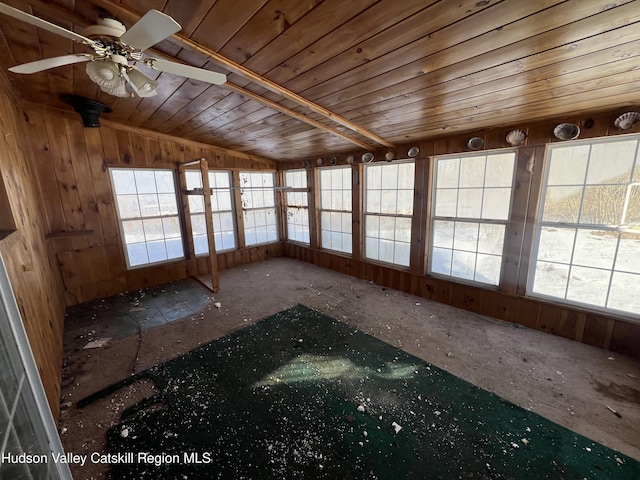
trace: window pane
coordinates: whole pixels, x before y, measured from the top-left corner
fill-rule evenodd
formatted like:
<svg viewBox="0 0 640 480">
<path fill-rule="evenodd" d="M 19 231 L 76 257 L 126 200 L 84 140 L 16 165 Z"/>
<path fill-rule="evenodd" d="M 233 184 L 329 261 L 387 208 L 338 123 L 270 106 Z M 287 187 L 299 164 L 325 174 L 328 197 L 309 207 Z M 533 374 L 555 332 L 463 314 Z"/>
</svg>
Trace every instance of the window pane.
<svg viewBox="0 0 640 480">
<path fill-rule="evenodd" d="M 492 188 L 484 190 L 484 197 L 482 201 L 482 213 L 481 217 L 484 219 L 501 220 L 508 220 L 509 216 L 511 193 L 511 188 Z"/>
<path fill-rule="evenodd" d="M 202 182 L 202 177 L 200 171 L 191 170 L 187 170 L 185 173 L 185 181 L 187 189 L 190 190 L 203 187 Z"/>
<path fill-rule="evenodd" d="M 548 185 L 583 185 L 585 178 L 589 152 L 590 148 L 589 145 L 579 146 L 553 148 L 550 153 L 548 161 L 549 163 Z"/>
<path fill-rule="evenodd" d="M 607 307 L 637 314 L 640 310 L 640 295 L 637 294 L 640 283 L 640 275 L 620 272 L 614 272 L 611 284 L 611 288 Z"/>
<path fill-rule="evenodd" d="M 542 220 L 549 222 L 576 223 L 578 219 L 582 197 L 583 187 L 547 187 Z"/>
<path fill-rule="evenodd" d="M 463 250 L 475 252 L 477 247 L 479 224 L 475 223 L 457 222 L 455 223 L 454 240 L 454 248 L 457 250 Z"/>
<path fill-rule="evenodd" d="M 506 227 L 504 225 L 486 224 L 479 224 L 478 245 L 477 249 L 479 253 L 485 253 L 502 256 L 503 248 L 505 232 Z"/>
<path fill-rule="evenodd" d="M 435 215 L 441 217 L 455 217 L 457 213 L 457 204 L 458 190 L 437 190 L 435 205 Z"/>
<path fill-rule="evenodd" d="M 459 186 L 460 188 L 471 187 L 482 187 L 484 183 L 485 166 L 486 158 L 485 156 L 479 156 L 477 157 L 465 157 L 461 159 L 460 170 L 460 177 Z"/>
<path fill-rule="evenodd" d="M 541 294 L 555 297 L 564 298 L 566 290 L 569 271 L 569 266 L 562 264 L 543 262 L 539 261 L 536 263 L 535 278 L 533 286 L 533 291 Z"/>
<path fill-rule="evenodd" d="M 612 268 L 618 241 L 618 232 L 594 230 L 586 230 L 580 229 L 577 232 L 572 264 L 576 265 L 596 267 L 608 269 Z"/>
<path fill-rule="evenodd" d="M 145 243 L 137 243 L 133 244 L 127 244 L 127 251 L 129 259 L 129 266 L 135 266 L 145 264 L 149 262 L 146 245 Z"/>
<path fill-rule="evenodd" d="M 432 251 L 431 266 L 431 271 L 434 273 L 438 273 L 448 275 L 452 274 L 451 273 L 452 250 L 439 248 L 435 247 Z"/>
<path fill-rule="evenodd" d="M 476 270 L 474 280 L 477 281 L 493 285 L 498 285 L 500 280 L 500 273 L 502 261 L 501 256 L 478 254 L 476 261 Z"/>
<path fill-rule="evenodd" d="M 615 270 L 636 273 L 640 273 L 640 233 L 634 234 L 625 232 L 621 234 L 615 265 Z"/>
<path fill-rule="evenodd" d="M 151 193 L 156 193 L 159 191 L 156 187 L 156 180 L 155 175 L 153 170 L 134 170 L 137 192 L 138 194 Z"/>
<path fill-rule="evenodd" d="M 620 183 L 628 183 L 631 176 L 631 171 L 636 153 L 637 141 L 634 140 L 630 141 L 623 141 L 594 144 L 592 147 L 586 181 L 587 184 Z"/>
<path fill-rule="evenodd" d="M 567 294 L 567 299 L 576 301 L 582 303 L 604 306 L 606 299 L 611 273 L 611 271 L 592 268 L 573 266 L 571 269 Z"/>
<path fill-rule="evenodd" d="M 133 243 L 145 242 L 145 236 L 143 226 L 143 222 L 140 220 L 134 220 L 130 221 L 123 221 L 122 224 L 126 244 Z"/>
<path fill-rule="evenodd" d="M 162 224 L 162 219 L 158 218 L 154 219 L 147 219 L 143 221 L 143 225 L 145 233 L 145 240 L 148 241 L 156 240 L 164 238 L 164 234 Z"/>
<path fill-rule="evenodd" d="M 112 172 L 113 185 L 116 195 L 136 194 L 136 185 L 135 181 L 134 172 L 130 170 L 113 169 Z"/>
<path fill-rule="evenodd" d="M 603 225 L 620 225 L 622 218 L 622 212 L 626 191 L 626 186 L 617 186 L 609 185 L 607 186 L 587 186 L 584 191 L 584 197 L 580 219 L 580 223 Z"/>
<path fill-rule="evenodd" d="M 157 193 L 175 193 L 175 189 L 174 178 L 173 172 L 165 170 L 155 170 L 155 177 L 157 188 Z"/>
<path fill-rule="evenodd" d="M 118 195 L 117 198 L 119 214 L 121 219 L 130 218 L 138 218 L 141 216 L 139 204 L 138 197 L 137 195 Z"/>
<path fill-rule="evenodd" d="M 572 228 L 566 228 L 542 227 L 540 235 L 538 251 L 538 259 L 553 262 L 570 263 L 573 251 L 576 230 Z"/>
<path fill-rule="evenodd" d="M 435 221 L 433 225 L 433 243 L 434 247 L 454 248 L 453 247 L 454 222 L 439 221 Z"/>
<path fill-rule="evenodd" d="M 475 267 L 476 254 L 472 252 L 469 252 L 454 250 L 453 253 L 451 274 L 459 278 L 472 280 L 474 279 Z"/>
<path fill-rule="evenodd" d="M 460 160 L 458 157 L 453 159 L 439 159 L 437 163 L 437 188 L 457 188 L 459 176 Z"/>
<path fill-rule="evenodd" d="M 512 183 L 514 168 L 513 154 L 509 153 L 510 154 L 498 154 L 487 156 L 485 187 L 511 187 Z"/>
<path fill-rule="evenodd" d="M 158 196 L 159 195 L 153 194 L 138 195 L 141 209 L 141 213 L 143 217 L 155 216 L 159 216 L 161 214 Z"/>
<path fill-rule="evenodd" d="M 483 189 L 460 189 L 458 192 L 458 208 L 456 214 L 456 216 L 464 218 L 480 218 L 481 214 Z"/>
</svg>

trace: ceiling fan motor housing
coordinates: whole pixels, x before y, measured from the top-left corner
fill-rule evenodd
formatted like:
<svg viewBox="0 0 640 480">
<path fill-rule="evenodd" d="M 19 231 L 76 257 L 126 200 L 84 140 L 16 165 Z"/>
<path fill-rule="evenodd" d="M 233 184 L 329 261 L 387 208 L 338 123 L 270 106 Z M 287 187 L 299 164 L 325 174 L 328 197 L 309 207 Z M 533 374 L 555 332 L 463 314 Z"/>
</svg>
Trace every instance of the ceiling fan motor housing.
<svg viewBox="0 0 640 480">
<path fill-rule="evenodd" d="M 109 39 L 118 38 L 126 32 L 126 28 L 120 21 L 110 18 L 102 18 L 98 20 L 98 24 L 87 27 L 84 32 L 85 36 L 92 39 L 101 39 L 105 37 Z"/>
</svg>

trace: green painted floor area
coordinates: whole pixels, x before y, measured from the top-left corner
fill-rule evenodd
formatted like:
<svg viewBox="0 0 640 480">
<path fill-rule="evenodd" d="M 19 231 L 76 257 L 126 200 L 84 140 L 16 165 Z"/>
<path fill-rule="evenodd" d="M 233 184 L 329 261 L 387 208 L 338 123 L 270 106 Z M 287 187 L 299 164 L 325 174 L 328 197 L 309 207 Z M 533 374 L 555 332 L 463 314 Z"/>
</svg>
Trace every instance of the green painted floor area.
<svg viewBox="0 0 640 480">
<path fill-rule="evenodd" d="M 640 463 L 501 399 L 392 346 L 336 320 L 299 305 L 130 378 L 124 384 L 146 377 L 157 383 L 160 393 L 127 411 L 122 423 L 108 431 L 109 453 L 131 454 L 112 466 L 112 479 L 365 479 L 640 479 Z"/>
</svg>

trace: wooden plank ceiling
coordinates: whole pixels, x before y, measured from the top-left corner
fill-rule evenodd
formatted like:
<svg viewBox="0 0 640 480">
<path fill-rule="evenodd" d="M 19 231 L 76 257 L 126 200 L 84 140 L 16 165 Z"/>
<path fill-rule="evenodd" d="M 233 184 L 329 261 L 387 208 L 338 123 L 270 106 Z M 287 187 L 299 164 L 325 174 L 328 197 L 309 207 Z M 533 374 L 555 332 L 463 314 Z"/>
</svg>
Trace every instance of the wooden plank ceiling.
<svg viewBox="0 0 640 480">
<path fill-rule="evenodd" d="M 159 56 L 228 74 L 228 84 L 221 87 L 141 68 L 159 81 L 158 96 L 144 99 L 110 97 L 88 79 L 82 63 L 32 75 L 7 74 L 24 101 L 67 108 L 57 97 L 67 92 L 94 98 L 113 107 L 113 112 L 103 118 L 278 160 L 302 159 L 360 149 L 405 144 L 448 134 L 518 124 L 558 115 L 638 104 L 640 100 L 640 1 L 636 0 L 402 0 L 119 0 L 8 0 L 8 4 L 80 33 L 106 12 L 130 26 L 149 9 L 156 8 L 174 17 L 182 26 L 182 31 L 147 51 L 148 56 Z M 87 52 L 84 46 L 0 14 L 0 58 L 2 68 L 51 56 Z"/>
</svg>

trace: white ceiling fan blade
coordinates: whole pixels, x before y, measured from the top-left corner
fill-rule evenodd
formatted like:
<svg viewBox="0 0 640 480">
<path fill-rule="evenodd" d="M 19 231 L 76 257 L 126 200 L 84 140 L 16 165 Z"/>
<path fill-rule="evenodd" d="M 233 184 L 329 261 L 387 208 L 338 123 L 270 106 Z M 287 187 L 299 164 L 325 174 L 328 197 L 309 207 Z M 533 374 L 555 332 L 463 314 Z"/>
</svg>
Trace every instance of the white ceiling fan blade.
<svg viewBox="0 0 640 480">
<path fill-rule="evenodd" d="M 27 13 L 21 10 L 14 8 L 3 3 L 0 3 L 0 12 L 12 17 L 18 19 L 35 26 L 70 39 L 76 42 L 92 46 L 96 43 L 93 40 L 44 20 Z"/>
<path fill-rule="evenodd" d="M 10 68 L 9 71 L 21 74 L 31 74 L 54 68 L 61 66 L 84 62 L 92 60 L 93 56 L 86 54 L 77 54 L 73 55 L 67 55 L 48 58 L 15 66 Z"/>
<path fill-rule="evenodd" d="M 125 44 L 136 49 L 143 51 L 181 30 L 181 26 L 171 17 L 157 10 L 150 10 L 137 22 L 119 38 Z"/>
<path fill-rule="evenodd" d="M 226 81 L 226 75 L 208 70 L 168 61 L 160 59 L 150 59 L 145 59 L 145 64 L 151 68 L 157 70 L 213 84 L 218 85 L 224 84 Z"/>
</svg>

